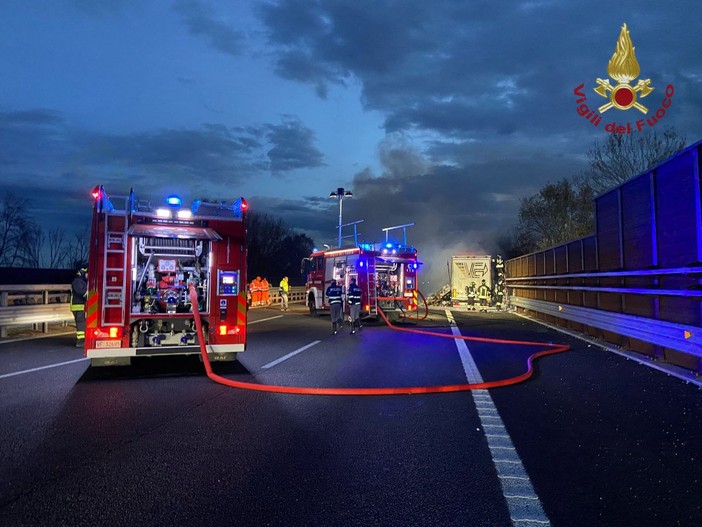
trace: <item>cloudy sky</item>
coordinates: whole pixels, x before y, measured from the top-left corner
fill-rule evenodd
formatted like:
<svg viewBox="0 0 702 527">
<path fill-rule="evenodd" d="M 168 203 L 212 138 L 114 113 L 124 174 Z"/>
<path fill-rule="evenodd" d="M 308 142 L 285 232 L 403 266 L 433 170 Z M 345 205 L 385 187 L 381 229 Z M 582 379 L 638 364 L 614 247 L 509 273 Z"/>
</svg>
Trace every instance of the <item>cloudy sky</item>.
<svg viewBox="0 0 702 527">
<path fill-rule="evenodd" d="M 228 200 L 243 195 L 255 210 L 279 215 L 291 226 L 310 235 L 318 245 L 335 243 L 339 204 L 327 196 L 339 186 L 353 191 L 354 199 L 344 201 L 344 222 L 363 219 L 361 236 L 368 241 L 383 239 L 381 228 L 415 221 L 407 240 L 418 247 L 431 289 L 445 279 L 447 256 L 453 253 L 496 251 L 498 241 L 510 235 L 521 199 L 537 192 L 546 182 L 577 174 L 585 167 L 585 154 L 595 141 L 605 139 L 607 123 L 627 124 L 651 116 L 662 107 L 666 86 L 673 85 L 672 103 L 653 130 L 673 126 L 686 135 L 688 145 L 702 139 L 702 9 L 698 0 L 663 2 L 619 1 L 495 0 L 4 0 L 0 5 L 0 190 L 32 199 L 32 214 L 46 230 L 60 225 L 70 233 L 84 229 L 90 217 L 90 189 L 102 183 L 110 194 L 124 194 L 133 186 L 138 196 L 156 198 L 176 191 L 189 200 L 204 196 Z M 583 83 L 587 106 L 594 109 L 608 101 L 594 92 L 597 77 L 607 79 L 607 67 L 623 23 L 629 27 L 642 79 L 650 79 L 654 92 L 639 101 L 650 109 L 646 117 L 635 109 L 606 111 L 598 128 L 578 114 L 574 88 Z"/>
</svg>

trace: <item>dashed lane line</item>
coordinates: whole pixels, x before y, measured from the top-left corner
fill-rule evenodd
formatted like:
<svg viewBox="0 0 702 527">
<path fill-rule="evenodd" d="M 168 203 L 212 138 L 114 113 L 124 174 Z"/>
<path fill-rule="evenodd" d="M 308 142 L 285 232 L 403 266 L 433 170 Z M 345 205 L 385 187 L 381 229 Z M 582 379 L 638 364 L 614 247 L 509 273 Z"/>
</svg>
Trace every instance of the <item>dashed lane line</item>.
<svg viewBox="0 0 702 527">
<path fill-rule="evenodd" d="M 321 342 L 319 339 L 310 343 L 271 362 L 263 366 L 262 365 L 262 369 L 267 369 L 271 368 L 284 361 L 312 347 Z"/>
<path fill-rule="evenodd" d="M 530 480 L 514 447 L 488 390 L 479 389 L 472 392 L 476 408 L 488 445 L 491 457 L 496 469 L 513 526 L 518 527 L 533 525 L 544 525 L 549 526 L 550 522 L 544 511 L 540 501 L 534 490 Z M 484 382 L 466 344 L 464 339 L 455 339 L 455 341 L 464 370 L 469 383 L 479 383 Z M 445 310 L 453 335 L 460 336 L 460 332 L 450 310 Z M 486 433 L 488 427 L 490 432 Z"/>
<path fill-rule="evenodd" d="M 278 316 L 274 316 L 266 318 L 253 321 L 247 321 L 247 325 L 250 325 L 266 321 L 272 320 L 283 317 L 283 315 L 276 315 Z"/>
</svg>

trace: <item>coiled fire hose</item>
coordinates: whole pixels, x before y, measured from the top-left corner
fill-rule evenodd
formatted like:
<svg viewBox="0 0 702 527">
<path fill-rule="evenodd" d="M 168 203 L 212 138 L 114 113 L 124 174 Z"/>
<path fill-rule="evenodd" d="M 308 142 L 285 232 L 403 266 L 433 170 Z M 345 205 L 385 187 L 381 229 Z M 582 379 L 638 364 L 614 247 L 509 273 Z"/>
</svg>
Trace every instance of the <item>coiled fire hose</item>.
<svg viewBox="0 0 702 527">
<path fill-rule="evenodd" d="M 537 358 L 567 351 L 571 347 L 558 344 L 483 338 L 438 333 L 415 329 L 397 327 L 392 325 L 380 310 L 381 316 L 389 327 L 394 330 L 446 338 L 502 344 L 540 346 L 548 349 L 533 353 L 527 359 L 527 371 L 517 376 L 499 380 L 476 383 L 430 386 L 362 388 L 304 387 L 269 385 L 231 380 L 214 373 L 207 353 L 201 319 L 197 302 L 197 293 L 194 287 L 190 287 L 190 294 L 197 333 L 200 345 L 200 350 L 207 376 L 213 381 L 226 386 L 242 389 L 278 393 L 314 395 L 400 395 L 457 392 L 479 389 L 486 389 L 512 385 L 522 382 L 530 378 L 533 372 L 533 361 Z"/>
</svg>

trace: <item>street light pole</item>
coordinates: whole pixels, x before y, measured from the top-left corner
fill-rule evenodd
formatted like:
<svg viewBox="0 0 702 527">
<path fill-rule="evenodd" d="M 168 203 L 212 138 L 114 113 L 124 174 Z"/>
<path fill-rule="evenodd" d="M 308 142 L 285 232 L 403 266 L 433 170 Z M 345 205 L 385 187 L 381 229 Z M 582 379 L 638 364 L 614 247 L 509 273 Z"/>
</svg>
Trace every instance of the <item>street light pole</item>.
<svg viewBox="0 0 702 527">
<path fill-rule="evenodd" d="M 341 233 L 342 225 L 342 211 L 343 207 L 342 203 L 344 198 L 352 198 L 353 196 L 352 192 L 348 191 L 341 187 L 340 187 L 330 193 L 329 197 L 334 199 L 338 199 L 339 203 L 339 209 L 338 232 L 338 247 L 341 248 L 342 232 Z"/>
</svg>

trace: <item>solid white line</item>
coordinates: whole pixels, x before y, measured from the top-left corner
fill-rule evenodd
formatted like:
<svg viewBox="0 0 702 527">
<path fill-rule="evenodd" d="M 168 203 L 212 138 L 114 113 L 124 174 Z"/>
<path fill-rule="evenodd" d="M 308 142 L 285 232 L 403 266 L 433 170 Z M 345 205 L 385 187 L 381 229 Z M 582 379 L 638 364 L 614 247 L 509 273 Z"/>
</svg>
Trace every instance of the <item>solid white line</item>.
<svg viewBox="0 0 702 527">
<path fill-rule="evenodd" d="M 60 363 L 39 367 L 21 371 L 5 374 L 0 375 L 0 379 L 34 372 L 42 370 L 61 366 L 75 363 L 88 360 L 88 358 L 80 358 L 82 359 L 77 359 Z"/>
<path fill-rule="evenodd" d="M 262 369 L 267 369 L 272 367 L 284 361 L 321 342 L 320 340 L 316 340 L 311 343 L 300 348 L 282 357 L 263 366 L 262 365 Z"/>
<path fill-rule="evenodd" d="M 284 315 L 279 315 L 271 317 L 252 321 L 247 321 L 247 325 L 250 325 L 258 323 L 275 319 L 284 317 L 282 316 Z"/>
</svg>

